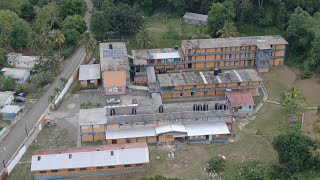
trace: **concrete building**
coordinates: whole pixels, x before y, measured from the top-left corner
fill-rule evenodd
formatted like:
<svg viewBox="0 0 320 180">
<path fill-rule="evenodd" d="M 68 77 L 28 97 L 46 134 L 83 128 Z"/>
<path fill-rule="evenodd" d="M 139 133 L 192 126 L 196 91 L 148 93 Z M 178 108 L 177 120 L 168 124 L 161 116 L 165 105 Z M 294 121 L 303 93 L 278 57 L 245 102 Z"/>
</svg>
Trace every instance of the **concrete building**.
<svg viewBox="0 0 320 180">
<path fill-rule="evenodd" d="M 32 70 L 36 64 L 38 64 L 40 61 L 40 56 L 24 56 L 20 53 L 10 53 L 8 54 L 7 55 L 7 61 L 9 65 L 15 68 L 20 68 Z"/>
<path fill-rule="evenodd" d="M 253 110 L 254 102 L 254 101 L 250 92 L 226 92 L 226 98 L 230 108 L 233 113 L 237 113 L 240 115 L 249 114 L 253 113 L 254 109 Z"/>
<path fill-rule="evenodd" d="M 1 71 L 4 76 L 7 77 L 13 78 L 14 82 L 17 84 L 21 84 L 27 81 L 30 76 L 30 71 L 26 69 L 12 68 L 3 68 Z"/>
<path fill-rule="evenodd" d="M 210 126 L 218 126 L 215 122 L 217 121 L 226 123 L 225 117 L 229 117 L 229 113 L 222 111 L 192 111 L 192 106 L 189 111 L 177 111 L 169 109 L 165 106 L 166 112 L 160 113 L 158 112 L 158 107 L 153 108 L 147 107 L 132 106 L 128 107 L 117 107 L 90 109 L 81 109 L 79 115 L 79 122 L 81 142 L 87 142 L 101 140 L 107 140 L 107 143 L 111 144 L 115 144 L 127 142 L 136 142 L 159 143 L 166 142 L 165 133 L 157 133 L 155 127 L 159 127 L 161 130 L 161 126 L 171 124 L 178 124 L 183 125 L 196 122 L 199 123 L 214 123 Z M 205 134 L 208 135 L 222 135 L 220 131 L 212 131 L 211 134 Z M 122 134 L 123 134 L 122 138 L 114 138 L 113 134 Z M 110 110 L 115 109 L 115 115 L 110 116 Z M 189 140 L 193 137 L 189 137 L 187 131 L 184 138 Z M 132 109 L 135 109 L 137 114 L 132 114 Z M 173 142 L 175 140 L 173 136 L 169 139 Z M 125 138 L 127 133 L 128 138 Z M 170 130 L 169 135 L 172 133 Z M 230 134 L 229 132 L 225 134 Z M 131 134 L 129 139 L 129 134 Z"/>
<path fill-rule="evenodd" d="M 158 74 L 157 77 L 160 87 L 160 91 L 162 99 L 174 98 L 203 97 L 219 95 L 224 95 L 225 91 L 247 91 L 253 93 L 257 93 L 259 88 L 261 84 L 262 78 L 259 77 L 257 71 L 253 69 L 240 69 L 238 70 L 233 70 L 223 71 L 222 73 L 218 73 L 218 70 L 213 71 L 193 72 L 170 73 L 166 74 Z"/>
<path fill-rule="evenodd" d="M 122 95 L 126 94 L 126 85 L 130 82 L 129 65 L 125 43 L 121 42 L 115 42 L 111 43 L 99 43 L 100 49 L 100 61 L 102 76 L 102 82 L 103 90 L 105 95 Z"/>
<path fill-rule="evenodd" d="M 0 92 L 0 108 L 4 107 L 3 106 L 12 104 L 12 103 L 14 99 L 14 92 L 8 91 L 4 91 L 6 92 Z"/>
<path fill-rule="evenodd" d="M 0 111 L 3 120 L 7 120 L 12 122 L 19 114 L 23 112 L 23 108 L 18 106 L 12 105 L 5 105 Z"/>
<path fill-rule="evenodd" d="M 259 36 L 245 37 L 227 38 L 205 39 L 182 40 L 182 50 L 185 55 L 185 61 L 188 69 L 199 69 L 222 68 L 242 68 L 246 67 L 251 68 L 257 68 L 258 72 L 268 72 L 271 67 L 282 65 L 285 60 L 286 45 L 289 43 L 282 37 L 278 35 L 276 36 Z"/>
<path fill-rule="evenodd" d="M 98 84 L 98 82 L 101 78 L 101 75 L 100 64 L 92 64 L 88 65 L 81 65 L 79 69 L 79 80 L 81 84 L 81 87 L 87 88 L 85 87 L 91 86 L 97 88 Z"/>
<path fill-rule="evenodd" d="M 134 69 L 135 74 L 134 75 L 134 82 L 137 83 L 146 83 L 147 81 L 146 67 L 150 66 L 154 66 L 155 70 L 159 72 L 171 70 L 185 69 L 182 62 L 184 56 L 177 46 L 174 48 L 150 49 L 146 49 L 132 50 L 132 54 Z"/>
<path fill-rule="evenodd" d="M 31 170 L 34 174 L 34 180 L 40 180 L 57 179 L 74 178 L 86 176 L 93 176 L 111 174 L 116 174 L 138 172 L 145 172 L 147 169 L 149 161 L 149 153 L 147 143 L 134 143 L 130 144 L 96 146 L 92 146 L 80 148 L 73 148 L 58 150 L 45 150 L 35 151 L 32 157 Z"/>
<path fill-rule="evenodd" d="M 198 25 L 205 25 L 207 24 L 208 16 L 208 15 L 199 14 L 188 12 L 187 11 L 183 17 L 183 21 L 187 24 Z"/>
</svg>

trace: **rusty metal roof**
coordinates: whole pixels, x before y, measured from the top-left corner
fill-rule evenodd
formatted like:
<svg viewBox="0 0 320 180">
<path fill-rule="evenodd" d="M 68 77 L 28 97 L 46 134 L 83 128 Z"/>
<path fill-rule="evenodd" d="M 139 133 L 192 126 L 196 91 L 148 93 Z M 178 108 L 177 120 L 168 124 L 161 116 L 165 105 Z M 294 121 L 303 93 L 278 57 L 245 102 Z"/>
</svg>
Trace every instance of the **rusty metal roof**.
<svg viewBox="0 0 320 180">
<path fill-rule="evenodd" d="M 248 106 L 253 106 L 254 104 L 253 97 L 252 99 L 252 94 L 249 92 L 234 92 L 230 91 L 232 92 L 226 92 L 227 98 L 229 99 L 231 106 L 231 107 Z"/>
</svg>

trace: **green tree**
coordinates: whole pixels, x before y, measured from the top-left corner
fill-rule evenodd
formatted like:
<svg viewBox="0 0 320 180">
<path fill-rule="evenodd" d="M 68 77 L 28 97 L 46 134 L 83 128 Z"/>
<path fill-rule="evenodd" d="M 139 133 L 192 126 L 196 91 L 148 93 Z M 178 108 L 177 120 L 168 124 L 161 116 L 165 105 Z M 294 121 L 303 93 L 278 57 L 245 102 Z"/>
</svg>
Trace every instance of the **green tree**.
<svg viewBox="0 0 320 180">
<path fill-rule="evenodd" d="M 0 8 L 0 46 L 4 46 L 9 44 L 10 31 L 11 31 L 13 25 L 19 18 L 18 16 L 15 12 L 7 10 L 1 10 Z"/>
<path fill-rule="evenodd" d="M 13 91 L 15 88 L 14 80 L 13 79 L 9 77 L 5 77 L 1 75 L 0 76 L 0 91 Z"/>
<path fill-rule="evenodd" d="M 85 32 L 82 36 L 81 40 L 79 41 L 79 45 L 82 45 L 84 48 L 86 52 L 87 56 L 91 56 L 91 55 L 97 44 L 96 40 L 95 39 L 92 34 L 88 31 L 89 32 Z"/>
<path fill-rule="evenodd" d="M 92 32 L 98 40 L 102 40 L 107 37 L 107 33 L 109 29 L 109 25 L 106 19 L 106 17 L 107 17 L 105 13 L 101 11 L 94 11 L 94 14 L 93 12 L 90 26 Z"/>
<path fill-rule="evenodd" d="M 75 29 L 66 29 L 65 31 L 64 29 L 64 34 L 66 41 L 67 44 L 70 45 L 77 45 L 78 42 L 81 36 L 79 32 Z"/>
<path fill-rule="evenodd" d="M 208 163 L 209 165 L 209 167 L 207 169 L 208 172 L 211 172 L 218 173 L 224 170 L 225 167 L 225 163 L 222 157 L 218 156 L 215 156 L 211 158 Z"/>
<path fill-rule="evenodd" d="M 287 13 L 286 9 L 285 4 L 284 2 L 280 2 L 277 7 L 276 18 L 276 23 L 277 27 L 281 28 L 279 29 L 284 29 L 286 27 Z"/>
<path fill-rule="evenodd" d="M 192 36 L 192 39 L 206 39 L 211 38 L 209 34 L 208 35 L 206 26 L 202 25 L 197 25 L 196 28 L 196 30 Z"/>
<path fill-rule="evenodd" d="M 298 129 L 299 128 L 290 128 L 286 134 L 282 134 L 278 136 L 275 137 L 272 143 L 273 147 L 278 153 L 279 163 L 280 163 L 286 166 L 289 172 L 300 172 L 309 168 L 313 165 L 310 161 L 311 159 L 311 154 L 309 150 L 313 145 L 313 141 L 307 136 L 301 133 Z"/>
<path fill-rule="evenodd" d="M 109 31 L 110 31 L 117 34 L 124 35 L 129 35 L 138 31 L 142 25 L 144 21 L 143 14 L 139 7 L 137 6 L 131 6 L 127 4 L 120 3 L 116 5 L 114 5 L 107 10 L 105 11 L 106 15 L 106 22 L 108 22 L 109 26 Z"/>
<path fill-rule="evenodd" d="M 59 26 L 61 19 L 59 16 L 59 7 L 56 2 L 51 2 L 41 7 L 37 6 L 35 6 L 36 17 L 35 19 L 34 26 L 36 31 L 40 34 L 47 33 L 56 27 Z"/>
<path fill-rule="evenodd" d="M 242 22 L 246 22 L 246 21 L 250 20 L 251 16 L 251 11 L 252 11 L 254 7 L 251 1 L 252 0 L 233 0 L 233 2 L 235 10 L 236 15 L 235 19 L 238 21 Z"/>
<path fill-rule="evenodd" d="M 7 63 L 5 55 L 6 55 L 6 51 L 2 48 L 0 48 L 0 69 L 2 69 Z"/>
<path fill-rule="evenodd" d="M 144 49 L 149 48 L 152 46 L 152 42 L 151 41 L 152 39 L 147 29 L 145 28 L 143 28 L 143 29 L 139 31 L 137 38 L 137 42 L 138 42 L 140 47 Z"/>
<path fill-rule="evenodd" d="M 53 56 L 47 56 L 45 57 L 46 61 L 45 62 L 45 66 L 51 68 L 49 69 L 53 71 L 55 76 L 59 73 L 60 69 L 60 57 L 56 55 L 51 55 Z"/>
<path fill-rule="evenodd" d="M 216 33 L 217 36 L 219 36 L 219 38 L 224 38 L 235 37 L 239 36 L 239 33 L 236 26 L 235 26 L 233 22 L 225 22 L 222 28 L 223 29 L 218 30 Z"/>
<path fill-rule="evenodd" d="M 63 4 L 61 5 L 60 10 L 62 16 L 65 17 L 75 15 L 83 15 L 86 10 L 86 2 L 85 4 L 84 0 L 65 0 Z"/>
<path fill-rule="evenodd" d="M 29 40 L 31 29 L 29 23 L 22 19 L 21 19 L 19 20 L 18 20 L 14 23 L 10 33 L 10 46 L 16 50 L 18 50 L 22 48 L 22 47 L 26 47 L 27 44 Z"/>
<path fill-rule="evenodd" d="M 183 14 L 188 7 L 185 1 L 186 0 L 168 0 L 168 3 L 170 3 L 172 7 L 172 9 L 175 13 L 182 14 Z"/>
<path fill-rule="evenodd" d="M 306 99 L 304 95 L 295 87 L 290 87 L 285 91 L 281 92 L 281 104 L 285 109 L 288 113 L 295 114 L 300 114 L 304 112 L 306 108 Z"/>
<path fill-rule="evenodd" d="M 34 51 L 34 52 L 40 49 L 41 48 L 39 35 L 36 32 L 32 31 L 30 33 L 30 37 L 28 42 L 27 45 L 28 49 Z"/>
<path fill-rule="evenodd" d="M 61 24 L 62 28 L 65 29 L 75 29 L 82 34 L 84 31 L 85 33 L 86 28 L 86 24 L 83 18 L 79 15 L 74 15 L 72 16 L 68 16 Z"/>
<path fill-rule="evenodd" d="M 65 43 L 65 38 L 63 33 L 59 30 L 53 30 L 53 39 L 54 45 L 57 49 L 59 46 L 60 50 L 62 49 L 62 45 L 66 44 Z"/>
<path fill-rule="evenodd" d="M 230 1 L 226 1 L 223 3 L 212 3 L 211 9 L 210 10 L 208 14 L 208 26 L 211 33 L 215 35 L 218 30 L 222 28 L 225 23 L 225 22 L 230 21 L 232 22 L 236 14 L 235 15 L 235 10 L 232 3 Z"/>
</svg>

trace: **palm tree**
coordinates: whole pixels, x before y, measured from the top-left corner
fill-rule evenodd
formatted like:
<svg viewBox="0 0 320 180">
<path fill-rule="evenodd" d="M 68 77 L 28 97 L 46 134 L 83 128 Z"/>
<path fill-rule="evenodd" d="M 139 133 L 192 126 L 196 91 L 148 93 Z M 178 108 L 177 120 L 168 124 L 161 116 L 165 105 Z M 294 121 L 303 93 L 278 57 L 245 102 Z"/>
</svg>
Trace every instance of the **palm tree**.
<svg viewBox="0 0 320 180">
<path fill-rule="evenodd" d="M 215 33 L 220 37 L 218 38 L 221 38 L 235 37 L 239 36 L 239 34 L 237 28 L 234 24 L 235 23 L 231 22 L 227 21 L 229 22 L 225 22 L 223 27 L 221 27 L 223 28 L 219 30 Z"/>
<path fill-rule="evenodd" d="M 46 67 L 49 67 L 55 74 L 56 76 L 60 70 L 60 60 L 59 62 L 60 57 L 55 55 L 51 56 L 46 57 Z"/>
<path fill-rule="evenodd" d="M 302 114 L 304 111 L 306 107 L 306 99 L 304 95 L 295 87 L 289 87 L 287 90 L 282 92 L 281 95 L 281 104 L 286 110 L 288 112 L 292 114 Z"/>
<path fill-rule="evenodd" d="M 140 31 L 137 37 L 137 42 L 138 42 L 140 47 L 144 49 L 146 49 L 146 48 L 151 46 L 152 44 L 151 42 L 152 38 L 150 36 L 148 31 L 144 28 L 141 30 Z"/>
<path fill-rule="evenodd" d="M 59 46 L 59 47 L 61 51 L 61 47 L 65 42 L 65 38 L 63 34 L 60 30 L 53 30 L 53 41 L 55 45 L 55 46 Z"/>
<path fill-rule="evenodd" d="M 211 38 L 210 35 L 207 34 L 207 28 L 203 25 L 197 25 L 196 28 L 196 30 L 192 37 L 192 39 L 206 39 Z"/>
<path fill-rule="evenodd" d="M 28 42 L 27 47 L 31 50 L 35 52 L 36 51 L 40 49 L 40 45 L 39 38 L 38 34 L 33 31 L 32 31 L 30 36 L 30 40 Z"/>
<path fill-rule="evenodd" d="M 86 50 L 86 55 L 89 56 L 93 53 L 93 51 L 95 48 L 97 44 L 96 40 L 95 39 L 92 34 L 88 31 L 84 33 L 80 41 L 79 40 L 79 45 L 80 45 L 84 46 L 85 52 Z"/>
</svg>

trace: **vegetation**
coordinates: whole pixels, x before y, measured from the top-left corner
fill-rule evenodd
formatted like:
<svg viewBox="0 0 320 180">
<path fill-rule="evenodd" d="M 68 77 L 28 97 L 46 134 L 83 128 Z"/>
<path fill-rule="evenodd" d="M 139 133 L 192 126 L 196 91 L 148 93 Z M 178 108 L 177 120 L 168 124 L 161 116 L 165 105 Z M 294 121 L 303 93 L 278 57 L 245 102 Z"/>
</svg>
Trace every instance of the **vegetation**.
<svg viewBox="0 0 320 180">
<path fill-rule="evenodd" d="M 289 87 L 287 90 L 282 92 L 281 95 L 281 104 L 285 109 L 288 113 L 295 114 L 301 114 L 305 111 L 306 107 L 306 99 L 302 93 L 295 87 Z"/>
<path fill-rule="evenodd" d="M 91 109 L 98 108 L 102 108 L 102 104 L 100 103 L 93 103 L 89 101 L 90 102 L 85 103 L 81 103 L 80 105 L 80 109 Z"/>
<path fill-rule="evenodd" d="M 208 166 L 207 171 L 210 172 L 218 173 L 224 170 L 225 166 L 225 163 L 223 158 L 219 156 L 214 156 L 213 159 L 212 157 L 208 163 L 210 165 Z"/>
<path fill-rule="evenodd" d="M 145 177 L 139 179 L 141 180 L 180 180 L 177 178 L 167 178 L 163 176 L 159 175 L 155 175 L 157 176 L 149 177 Z"/>
<path fill-rule="evenodd" d="M 95 39 L 92 34 L 88 31 L 89 32 L 85 32 L 82 37 L 80 41 L 79 40 L 79 44 L 83 45 L 85 49 L 87 56 L 91 56 L 97 44 L 97 43 Z"/>
</svg>

